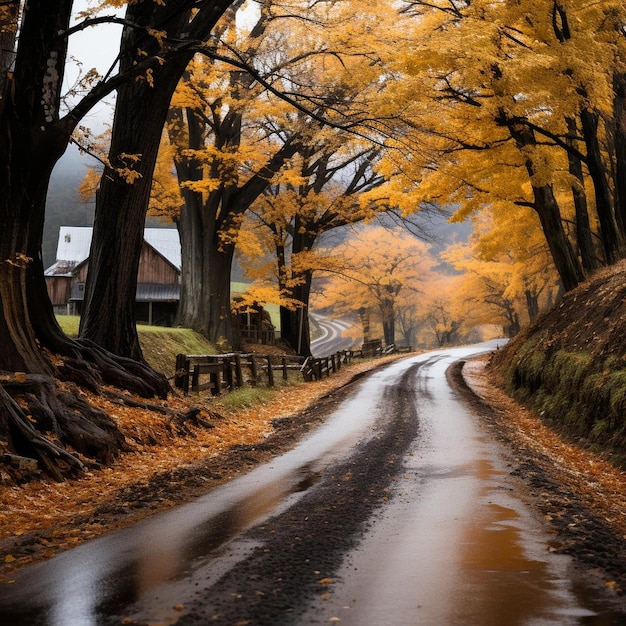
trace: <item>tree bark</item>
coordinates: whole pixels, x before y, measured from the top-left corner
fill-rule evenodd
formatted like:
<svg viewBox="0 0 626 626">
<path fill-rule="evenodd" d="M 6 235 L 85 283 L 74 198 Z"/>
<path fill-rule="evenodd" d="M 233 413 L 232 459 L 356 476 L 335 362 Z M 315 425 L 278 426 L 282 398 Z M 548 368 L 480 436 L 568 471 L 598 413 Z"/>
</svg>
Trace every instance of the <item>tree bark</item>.
<svg viewBox="0 0 626 626">
<path fill-rule="evenodd" d="M 626 238 L 626 73 L 616 72 L 613 77 L 614 95 L 613 111 L 615 127 L 614 134 L 615 166 L 615 184 L 616 206 L 616 215 L 622 236 Z"/>
<path fill-rule="evenodd" d="M 539 294 L 535 291 L 530 289 L 526 289 L 525 294 L 526 306 L 530 321 L 532 321 L 538 316 L 539 312 Z"/>
<path fill-rule="evenodd" d="M 183 200 L 180 214 L 176 220 L 181 243 L 181 293 L 176 322 L 178 326 L 187 327 L 202 332 L 204 324 L 201 322 L 203 305 L 202 288 L 204 276 L 208 274 L 208 270 L 205 266 L 205 260 L 203 234 L 203 201 L 201 193 L 182 186 L 180 190 Z M 184 128 L 187 128 L 187 144 L 190 150 L 195 151 L 200 150 L 204 141 L 203 125 L 191 109 L 171 108 L 169 113 L 168 132 L 172 145 L 183 145 Z M 203 167 L 201 161 L 185 152 L 175 159 L 175 167 L 179 181 L 196 182 L 203 179 Z"/>
<path fill-rule="evenodd" d="M 300 277 L 301 283 L 295 286 L 289 290 L 289 297 L 301 303 L 296 310 L 291 308 L 281 307 L 280 311 L 281 321 L 281 339 L 300 356 L 311 356 L 310 326 L 309 317 L 309 304 L 312 281 L 312 272 L 308 271 L 303 273 Z"/>
<path fill-rule="evenodd" d="M 109 462 L 124 445 L 124 439 L 111 418 L 79 398 L 77 393 L 68 393 L 55 385 L 58 378 L 98 393 L 101 383 L 113 384 L 145 396 L 159 395 L 165 397 L 169 389 L 166 379 L 144 363 L 118 356 L 85 339 L 74 341 L 65 336 L 56 322 L 45 285 L 41 248 L 47 189 L 52 169 L 66 148 L 72 131 L 83 115 L 104 95 L 129 77 L 119 76 L 107 83 L 99 84 L 65 117 L 59 118 L 59 106 L 66 59 L 67 39 L 62 35 L 68 30 L 73 0 L 28 0 L 21 18 L 18 43 L 13 70 L 7 70 L 7 58 L 12 60 L 11 36 L 0 55 L 3 65 L 0 99 L 0 282 L 0 370 L 7 373 L 2 378 L 0 392 L 0 435 L 9 446 L 37 459 L 45 470 L 59 479 L 66 471 L 75 471 L 82 465 L 42 435 L 52 433 L 62 443 L 103 462 Z M 215 21 L 214 10 L 229 2 L 206 2 L 207 11 Z M 55 366 L 43 347 L 61 356 L 61 363 Z M 126 263 L 133 256 L 122 248 L 116 259 Z M 26 377 L 28 387 L 11 382 Z M 17 405 L 12 396 L 21 398 Z M 171 10 L 180 11 L 179 4 Z"/>
<path fill-rule="evenodd" d="M 280 291 L 299 304 L 297 309 L 281 307 L 281 339 L 301 356 L 311 356 L 310 341 L 309 304 L 313 272 L 309 270 L 298 272 L 294 268 L 288 269 L 285 264 L 286 254 L 278 255 L 279 265 L 278 271 L 280 283 Z M 296 255 L 313 250 L 317 237 L 316 230 L 301 216 L 296 214 L 293 222 L 291 253 L 292 258 Z"/>
<path fill-rule="evenodd" d="M 586 272 L 592 272 L 599 268 L 600 264 L 597 258 L 593 241 L 593 234 L 590 224 L 582 163 L 573 150 L 568 152 L 569 172 L 575 181 L 571 187 L 575 210 L 576 237 L 582 265 Z M 568 118 L 567 122 L 569 135 L 567 139 L 568 145 L 575 149 L 578 130 L 576 122 L 573 118 Z"/>
<path fill-rule="evenodd" d="M 20 373 L 19 378 L 30 380 L 26 391 L 8 374 L 0 387 L 0 436 L 6 440 L 10 448 L 37 459 L 45 470 L 59 480 L 63 471 L 59 463 L 72 472 L 82 465 L 42 436 L 42 432 L 53 432 L 60 441 L 106 461 L 110 460 L 119 448 L 122 437 L 113 421 L 78 399 L 72 399 L 57 390 L 54 379 L 65 371 L 55 366 L 42 348 L 49 348 L 65 355 L 78 353 L 80 347 L 65 337 L 54 319 L 44 280 L 41 253 L 46 194 L 52 169 L 65 150 L 77 119 L 70 117 L 59 119 L 59 107 L 67 43 L 58 33 L 67 30 L 72 8 L 72 0 L 31 0 L 24 10 L 13 72 L 2 72 L 4 89 L 0 104 L 0 282 L 0 370 Z M 23 410 L 10 395 L 18 395 L 27 408 Z M 84 374 L 82 379 L 94 382 L 94 377 Z M 30 422 L 27 413 L 37 422 L 37 429 Z"/>
</svg>

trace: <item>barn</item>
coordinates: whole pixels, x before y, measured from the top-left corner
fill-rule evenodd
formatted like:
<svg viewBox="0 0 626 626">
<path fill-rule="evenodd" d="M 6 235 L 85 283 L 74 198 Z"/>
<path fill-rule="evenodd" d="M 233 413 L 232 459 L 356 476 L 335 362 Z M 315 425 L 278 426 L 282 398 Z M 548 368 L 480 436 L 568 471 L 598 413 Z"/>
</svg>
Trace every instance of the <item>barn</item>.
<svg viewBox="0 0 626 626">
<path fill-rule="evenodd" d="M 136 300 L 137 322 L 158 325 L 171 325 L 174 320 L 180 296 L 181 248 L 177 229 L 167 228 L 145 228 L 139 267 Z M 92 233 L 92 227 L 72 227 L 60 226 L 56 257 L 57 261 L 44 272 L 49 296 L 56 312 L 63 314 L 81 314 Z"/>
</svg>

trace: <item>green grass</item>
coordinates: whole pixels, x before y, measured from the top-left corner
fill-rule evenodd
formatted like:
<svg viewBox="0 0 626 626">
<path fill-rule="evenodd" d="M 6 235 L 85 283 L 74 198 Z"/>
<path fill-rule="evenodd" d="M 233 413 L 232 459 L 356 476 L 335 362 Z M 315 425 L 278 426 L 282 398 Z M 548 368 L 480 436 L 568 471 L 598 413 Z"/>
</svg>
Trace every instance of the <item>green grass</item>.
<svg viewBox="0 0 626 626">
<path fill-rule="evenodd" d="M 230 392 L 219 399 L 219 403 L 229 410 L 234 410 L 251 407 L 260 403 L 269 401 L 275 393 L 276 389 L 264 387 L 241 387 Z"/>
<path fill-rule="evenodd" d="M 76 337 L 78 333 L 80 318 L 79 316 L 61 315 L 56 317 L 61 328 L 65 334 L 71 337 Z"/>
<path fill-rule="evenodd" d="M 214 354 L 216 351 L 213 345 L 200 335 L 192 330 L 183 328 L 175 328 L 156 326 L 138 325 L 137 329 L 144 356 L 148 362 L 153 368 L 169 377 L 174 375 L 176 357 L 177 353 L 194 354 Z M 77 337 L 80 317 L 76 316 L 58 316 L 57 319 L 62 329 L 69 337 Z"/>
<path fill-rule="evenodd" d="M 612 357 L 600 359 L 585 351 L 571 352 L 563 349 L 551 350 L 538 342 L 527 342 L 518 352 L 507 372 L 507 387 L 514 396 L 530 405 L 549 422 L 564 430 L 572 437 L 585 439 L 589 444 L 598 446 L 608 453 L 624 450 L 626 443 L 626 370 L 623 363 Z"/>
</svg>

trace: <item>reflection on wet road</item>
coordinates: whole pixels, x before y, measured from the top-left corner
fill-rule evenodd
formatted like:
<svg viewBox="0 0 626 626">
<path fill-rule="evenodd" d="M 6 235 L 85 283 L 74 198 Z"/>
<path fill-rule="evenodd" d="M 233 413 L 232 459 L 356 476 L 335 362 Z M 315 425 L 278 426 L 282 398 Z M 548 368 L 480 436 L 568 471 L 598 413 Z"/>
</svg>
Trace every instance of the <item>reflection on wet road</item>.
<svg viewBox="0 0 626 626">
<path fill-rule="evenodd" d="M 249 527 L 294 502 L 303 489 L 315 483 L 320 471 L 348 453 L 355 444 L 371 436 L 371 427 L 377 414 L 378 390 L 374 386 L 361 388 L 359 393 L 341 405 L 325 424 L 295 449 L 189 504 L 156 516 L 133 527 L 95 540 L 43 563 L 28 568 L 9 586 L 0 584 L 0 624 L 31 626 L 38 624 L 53 626 L 83 626 L 100 624 L 106 615 L 116 614 L 126 606 L 141 601 L 158 588 L 160 597 L 173 595 L 162 586 L 173 583 L 178 593 L 176 604 L 180 604 L 188 590 L 195 585 L 188 580 L 181 585 L 173 582 L 182 576 L 206 575 L 206 567 L 200 571 L 203 557 L 214 561 L 215 550 Z M 229 568 L 235 565 L 233 559 L 227 559 Z M 373 378 L 380 378 L 383 374 L 378 372 Z"/>
<path fill-rule="evenodd" d="M 410 451 L 396 496 L 383 511 L 374 528 L 345 560 L 331 601 L 314 608 L 314 612 L 323 611 L 327 619 L 338 618 L 343 624 L 358 625 L 390 624 L 511 625 L 622 624 L 625 616 L 614 614 L 609 607 L 594 604 L 574 577 L 569 558 L 549 552 L 550 537 L 514 489 L 498 447 L 478 428 L 474 420 L 447 385 L 444 372 L 451 362 L 449 358 L 443 358 L 419 369 L 421 395 L 418 406 L 421 434 Z M 387 371 L 403 366 L 397 363 Z"/>
<path fill-rule="evenodd" d="M 241 598 L 243 622 L 253 625 L 284 623 L 310 624 L 336 622 L 353 625 L 517 625 L 622 624 L 626 621 L 572 574 L 569 558 L 549 552 L 550 538 L 517 491 L 497 444 L 490 440 L 446 383 L 445 371 L 454 360 L 493 348 L 494 344 L 410 357 L 373 374 L 331 415 L 326 424 L 290 452 L 186 506 L 161 514 L 132 528 L 104 537 L 23 571 L 13 586 L 0 585 L 0 623 L 13 625 L 88 626 L 121 622 L 121 616 L 140 624 L 208 623 L 208 619 L 193 621 L 191 614 L 227 577 L 237 580 L 239 568 L 245 561 L 252 570 L 265 554 L 281 549 L 261 532 L 245 533 L 267 521 L 278 530 L 290 511 L 309 504 L 307 498 L 331 480 L 351 488 L 349 472 L 339 481 L 331 470 L 381 437 L 386 423 L 392 423 L 393 411 L 382 399 L 404 377 L 416 377 L 409 387 L 417 405 L 418 437 L 404 446 L 405 453 L 385 504 L 366 525 L 358 543 L 344 548 L 324 594 L 316 591 L 307 605 L 283 611 L 279 623 L 263 617 L 263 592 L 256 592 L 256 619 L 248 622 Z M 292 544 L 307 540 L 297 529 Z M 333 522 L 333 506 L 327 511 L 329 530 Z M 197 588 L 207 590 L 201 600 Z"/>
</svg>

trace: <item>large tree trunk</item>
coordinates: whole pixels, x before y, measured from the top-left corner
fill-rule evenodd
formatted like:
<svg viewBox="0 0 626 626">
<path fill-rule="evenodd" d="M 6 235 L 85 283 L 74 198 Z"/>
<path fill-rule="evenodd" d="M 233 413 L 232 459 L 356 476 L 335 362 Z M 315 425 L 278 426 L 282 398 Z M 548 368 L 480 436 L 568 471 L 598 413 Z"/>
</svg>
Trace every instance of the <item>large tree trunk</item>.
<svg viewBox="0 0 626 626">
<path fill-rule="evenodd" d="M 566 291 L 572 290 L 584 280 L 584 274 L 581 266 L 573 250 L 570 242 L 564 230 L 559 208 L 551 185 L 533 186 L 533 190 L 535 198 L 535 208 L 539 216 L 541 226 L 563 286 Z"/>
<path fill-rule="evenodd" d="M 143 360 L 135 325 L 135 301 L 138 267 L 151 183 L 162 133 L 173 92 L 193 54 L 188 50 L 182 50 L 141 80 L 125 83 L 118 91 L 110 154 L 111 167 L 105 169 L 97 199 L 89 273 L 85 291 L 85 305 L 80 331 L 81 337 L 88 339 L 119 355 L 128 356 L 139 361 Z M 159 54 L 162 45 L 149 31 L 166 31 L 169 41 L 204 40 L 231 3 L 226 0 L 204 0 L 192 10 L 187 3 L 162 3 L 142 2 L 129 4 L 126 16 L 131 25 L 124 28 L 120 65 L 123 70 L 140 61 L 145 54 Z M 134 170 L 132 184 L 125 174 L 127 169 Z M 135 164 L 124 154 L 139 159 Z"/>
<path fill-rule="evenodd" d="M 569 171 L 574 181 L 571 187 L 575 210 L 576 238 L 583 268 L 587 272 L 592 272 L 600 267 L 593 242 L 593 235 L 590 224 L 587 200 L 585 190 L 583 169 L 581 161 L 573 150 L 568 152 Z M 575 138 L 578 132 L 576 121 L 572 118 L 567 118 L 568 134 L 567 144 L 574 149 L 577 147 Z"/>
<path fill-rule="evenodd" d="M 539 294 L 535 290 L 527 289 L 526 288 L 525 293 L 526 306 L 530 321 L 533 321 L 539 314 Z"/>
<path fill-rule="evenodd" d="M 614 88 L 614 101 L 613 108 L 615 128 L 614 132 L 615 172 L 616 216 L 622 237 L 626 237 L 626 73 L 615 73 L 613 82 Z"/>
<path fill-rule="evenodd" d="M 76 384 L 98 394 L 101 383 L 111 384 L 145 396 L 166 395 L 169 389 L 166 379 L 144 363 L 111 354 L 89 340 L 73 341 L 63 334 L 54 317 L 44 281 L 41 250 L 46 194 L 51 171 L 67 146 L 72 130 L 81 118 L 110 87 L 103 87 L 63 118 L 59 119 L 59 106 L 66 56 L 66 39 L 58 34 L 67 31 L 73 0 L 29 0 L 21 20 L 14 71 L 2 71 L 0 84 L 0 224 L 0 369 L 3 373 L 0 386 L 0 447 L 38 459 L 42 468 L 56 478 L 82 468 L 81 461 L 42 435 L 50 433 L 62 444 L 102 462 L 108 462 L 124 447 L 124 438 L 110 417 L 82 400 Z M 115 260 L 123 263 L 133 258 L 121 247 Z M 13 51 L 4 49 L 0 54 L 4 70 Z M 55 365 L 42 347 L 56 353 Z M 206 3 L 212 12 L 220 2 Z M 66 381 L 63 390 L 57 383 L 57 378 Z M 114 215 L 112 219 L 116 226 L 123 222 Z M 132 116 L 132 101 L 126 115 Z"/>
<path fill-rule="evenodd" d="M 123 439 L 112 420 L 79 399 L 58 390 L 54 382 L 57 376 L 72 376 L 76 371 L 69 359 L 57 369 L 41 347 L 51 348 L 76 359 L 81 349 L 64 336 L 54 319 L 44 280 L 41 252 L 46 193 L 52 169 L 66 148 L 75 121 L 61 121 L 58 114 L 67 43 L 57 35 L 68 27 L 72 4 L 71 0 L 59 0 L 55 2 L 31 0 L 23 14 L 14 73 L 3 73 L 4 90 L 0 104 L 0 273 L 0 368 L 5 373 L 0 390 L 0 437 L 12 451 L 38 459 L 43 469 L 60 479 L 63 470 L 78 470 L 83 466 L 77 459 L 43 437 L 41 433 L 50 432 L 64 444 L 102 461 L 109 461 L 120 447 Z M 81 363 L 82 380 L 95 385 L 95 379 Z M 20 398 L 20 405 L 12 397 Z"/>
<path fill-rule="evenodd" d="M 231 309 L 231 291 L 230 287 L 231 273 L 234 251 L 234 245 L 223 245 L 211 245 L 207 255 L 207 265 L 209 270 L 204 278 L 205 282 L 204 288 L 205 300 L 206 322 L 205 327 L 207 336 L 218 346 L 230 347 L 235 350 L 241 350 L 241 338 L 239 333 L 234 332 Z"/>
<path fill-rule="evenodd" d="M 283 267 L 279 267 L 279 276 L 282 282 L 280 286 L 282 292 L 299 303 L 296 310 L 281 307 L 281 339 L 301 356 L 311 356 L 310 340 L 309 305 L 313 271 L 309 270 L 298 273 L 294 269 L 288 270 L 285 264 L 285 257 L 283 253 L 282 258 Z M 317 236 L 314 229 L 307 225 L 301 216 L 296 214 L 293 229 L 291 257 L 313 249 Z M 277 260 L 281 261 L 280 254 Z"/>
<path fill-rule="evenodd" d="M 202 287 L 205 275 L 209 272 L 205 266 L 203 212 L 204 207 L 201 193 L 182 186 L 180 190 L 183 200 L 183 205 L 177 223 L 181 244 L 181 293 L 176 322 L 178 326 L 188 327 L 200 332 L 204 331 Z M 183 145 L 183 128 L 187 127 L 187 145 L 191 151 L 201 150 L 204 140 L 203 125 L 191 109 L 183 110 L 179 108 L 172 108 L 169 113 L 168 128 L 171 143 L 175 145 Z M 179 181 L 196 182 L 203 179 L 203 166 L 199 159 L 189 156 L 189 152 L 184 152 L 174 160 Z"/>
<path fill-rule="evenodd" d="M 96 198 L 95 219 L 79 335 L 118 355 L 143 361 L 135 323 L 135 303 L 138 269 L 154 168 L 172 94 L 191 56 L 185 54 L 154 70 L 151 81 L 146 78 L 126 83 L 118 89 L 109 156 L 110 165 L 105 168 Z M 188 20 L 187 13 L 171 18 L 169 8 L 150 3 L 139 3 L 128 6 L 126 17 L 131 23 L 155 28 L 164 18 L 173 20 L 167 26 L 170 34 L 180 33 Z M 158 52 L 158 43 L 143 30 L 128 26 L 123 31 L 120 68 L 123 72 L 137 62 L 139 49 L 154 55 Z"/>
<path fill-rule="evenodd" d="M 311 355 L 311 349 L 309 313 L 309 305 L 312 277 L 312 272 L 307 272 L 301 278 L 304 282 L 293 287 L 290 291 L 289 296 L 302 304 L 296 309 L 281 307 L 280 311 L 281 323 L 281 339 L 298 354 L 305 357 Z"/>
<path fill-rule="evenodd" d="M 536 141 L 533 131 L 525 125 L 508 122 L 507 126 L 518 147 L 525 154 L 524 161 L 530 180 L 534 196 L 534 208 L 539 217 L 543 232 L 562 283 L 565 290 L 568 291 L 574 288 L 584 280 L 584 274 L 581 266 L 564 229 L 558 204 L 551 184 L 537 184 L 535 180 L 536 172 L 534 163 L 527 149 L 536 146 Z"/>
</svg>

